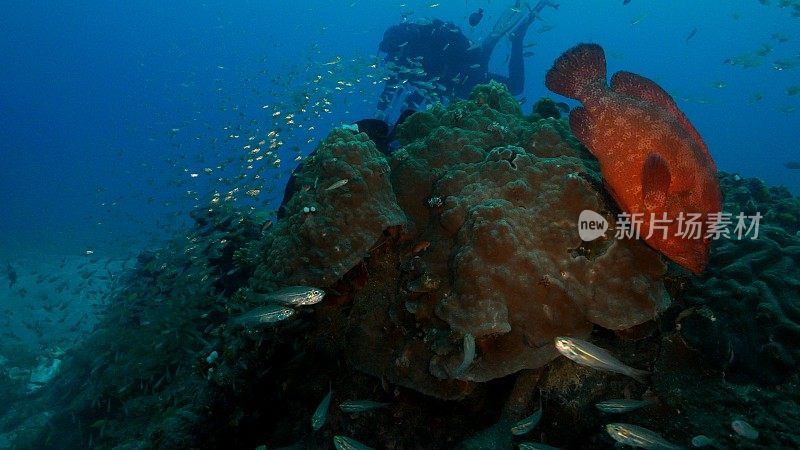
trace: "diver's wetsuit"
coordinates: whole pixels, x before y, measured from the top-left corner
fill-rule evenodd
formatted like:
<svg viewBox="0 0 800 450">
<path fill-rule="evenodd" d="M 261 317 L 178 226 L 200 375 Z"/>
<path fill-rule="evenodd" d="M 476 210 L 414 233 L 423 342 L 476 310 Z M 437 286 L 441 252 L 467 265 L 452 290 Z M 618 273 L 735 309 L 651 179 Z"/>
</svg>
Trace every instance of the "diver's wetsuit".
<svg viewBox="0 0 800 450">
<path fill-rule="evenodd" d="M 386 111 L 397 96 L 407 91 L 408 95 L 404 101 L 404 108 L 418 109 L 431 100 L 430 96 L 453 96 L 466 99 L 474 86 L 493 80 L 506 84 L 513 96 L 522 93 L 524 86 L 523 40 L 528 27 L 536 15 L 532 13 L 527 16 L 501 19 L 492 32 L 481 44 L 472 46 L 459 27 L 452 23 L 435 20 L 429 24 L 405 23 L 393 26 L 386 31 L 378 49 L 386 54 L 385 60 L 392 74 L 385 86 L 378 103 L 378 110 L 382 113 Z M 507 34 L 511 39 L 511 49 L 508 76 L 489 73 L 488 67 L 492 52 L 501 38 Z"/>
<path fill-rule="evenodd" d="M 453 80 L 459 73 L 464 63 L 460 61 L 468 51 L 470 46 L 469 41 L 456 25 L 436 20 L 429 24 L 407 23 L 393 26 L 387 29 L 378 49 L 386 54 L 385 60 L 392 76 L 387 80 L 383 91 L 379 99 L 378 109 L 385 112 L 397 95 L 405 90 L 409 90 L 409 95 L 405 102 L 406 108 L 417 109 L 428 100 L 418 87 L 425 82 L 440 86 L 438 94 L 446 94 L 452 92 L 455 86 Z"/>
</svg>

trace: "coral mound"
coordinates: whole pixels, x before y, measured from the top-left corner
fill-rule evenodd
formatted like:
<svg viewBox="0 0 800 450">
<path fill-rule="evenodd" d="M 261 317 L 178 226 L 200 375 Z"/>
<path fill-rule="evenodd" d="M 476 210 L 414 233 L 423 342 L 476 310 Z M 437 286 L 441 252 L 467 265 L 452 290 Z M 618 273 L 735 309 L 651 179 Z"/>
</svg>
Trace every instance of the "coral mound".
<svg viewBox="0 0 800 450">
<path fill-rule="evenodd" d="M 322 281 L 326 286 L 361 259 L 383 229 L 409 221 L 399 240 L 381 254 L 381 267 L 370 267 L 371 287 L 357 294 L 350 318 L 350 361 L 370 373 L 442 398 L 464 395 L 453 380 L 482 382 L 549 363 L 557 354 L 552 344 L 555 335 L 588 336 L 593 324 L 618 331 L 652 319 L 669 303 L 661 278 L 666 268 L 658 255 L 640 242 L 608 240 L 591 246 L 579 240 L 576 222 L 581 210 L 608 211 L 603 194 L 594 187 L 592 168 L 579 157 L 584 153 L 568 138 L 566 123 L 551 119 L 528 123 L 504 86 L 494 83 L 476 88 L 469 100 L 414 115 L 399 130 L 403 147 L 386 161 L 361 137 L 338 130 L 331 134 L 301 176 L 305 184 L 320 176 L 320 186 L 327 186 L 341 178 L 364 179 L 337 190 L 309 189 L 290 201 L 289 223 L 278 231 L 260 273 L 278 273 L 290 264 L 294 254 L 308 255 L 309 264 L 286 274 L 292 282 Z M 297 212 L 302 205 L 316 205 L 317 211 L 312 217 Z M 463 347 L 473 337 L 476 348 L 474 355 Z M 390 184 L 381 172 L 388 163 L 391 167 Z M 346 198 L 352 184 L 364 188 Z M 281 237 L 291 245 L 278 244 Z"/>
<path fill-rule="evenodd" d="M 719 319 L 726 358 L 718 364 L 718 368 L 727 370 L 729 380 L 743 383 L 750 382 L 773 384 L 784 382 L 800 368 L 800 351 L 796 344 L 800 338 L 800 308 L 797 303 L 800 295 L 800 238 L 797 234 L 800 203 L 781 188 L 767 188 L 760 180 L 724 174 L 721 181 L 726 190 L 725 210 L 733 215 L 743 212 L 749 215 L 758 212 L 764 217 L 756 240 L 752 234 L 740 240 L 734 238 L 718 240 L 713 248 L 709 270 L 703 277 L 692 279 L 685 294 L 687 303 L 692 306 L 709 308 Z M 699 329 L 697 339 L 691 340 L 692 330 L 681 330 L 692 343 L 705 339 L 707 331 Z"/>
<path fill-rule="evenodd" d="M 264 245 L 266 249 L 253 281 L 255 290 L 266 290 L 278 283 L 285 285 L 296 284 L 329 287 L 361 261 L 387 228 L 406 223 L 406 217 L 398 206 L 389 181 L 389 165 L 366 134 L 355 134 L 340 128 L 330 133 L 317 150 L 303 165 L 303 170 L 297 174 L 296 186 L 301 186 L 286 206 L 287 216 L 277 223 L 274 231 L 266 236 Z"/>
</svg>

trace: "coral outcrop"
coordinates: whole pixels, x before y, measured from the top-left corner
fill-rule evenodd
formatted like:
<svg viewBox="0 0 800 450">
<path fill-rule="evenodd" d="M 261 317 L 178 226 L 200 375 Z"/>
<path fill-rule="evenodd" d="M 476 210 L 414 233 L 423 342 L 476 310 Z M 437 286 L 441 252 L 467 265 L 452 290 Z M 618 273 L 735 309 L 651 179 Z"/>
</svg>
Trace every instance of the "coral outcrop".
<svg viewBox="0 0 800 450">
<path fill-rule="evenodd" d="M 300 187 L 286 206 L 287 216 L 275 224 L 274 231 L 266 235 L 262 248 L 264 253 L 252 283 L 255 290 L 266 291 L 278 284 L 329 287 L 363 259 L 388 227 L 405 224 L 407 218 L 398 206 L 389 179 L 389 167 L 387 161 L 365 134 L 355 134 L 342 129 L 335 129 L 321 144 L 313 156 L 306 160 L 294 183 Z"/>
<path fill-rule="evenodd" d="M 582 210 L 609 211 L 603 195 L 595 188 L 593 168 L 581 159 L 582 151 L 568 138 L 564 123 L 551 119 L 530 123 L 522 117 L 519 106 L 502 85 L 494 83 L 476 88 L 470 100 L 412 115 L 401 127 L 399 137 L 404 146 L 387 161 L 361 136 L 338 130 L 330 135 L 300 176 L 301 183 L 316 186 L 300 192 L 289 203 L 290 214 L 265 247 L 269 250 L 256 274 L 268 274 L 289 282 L 328 286 L 361 260 L 389 226 L 404 225 L 394 254 L 385 256 L 400 270 L 370 271 L 380 284 L 357 294 L 350 320 L 351 361 L 368 372 L 433 395 L 449 398 L 464 393 L 451 380 L 486 381 L 527 369 L 542 367 L 558 355 L 552 344 L 555 335 L 588 336 L 593 324 L 618 331 L 651 320 L 669 303 L 661 278 L 666 268 L 658 255 L 640 242 L 610 239 L 591 248 L 577 236 L 577 218 Z M 345 177 L 353 180 L 341 189 L 328 191 L 324 188 Z M 465 350 L 464 342 L 475 341 L 475 352 Z M 309 204 L 317 209 L 313 214 L 299 212 Z M 297 266 L 297 254 L 305 261 Z"/>
<path fill-rule="evenodd" d="M 725 369 L 729 380 L 772 384 L 783 382 L 800 368 L 800 350 L 796 345 L 800 338 L 800 236 L 790 232 L 800 225 L 797 215 L 800 211 L 797 200 L 780 188 L 767 188 L 760 180 L 727 174 L 722 176 L 722 183 L 726 188 L 725 210 L 735 217 L 740 211 L 748 215 L 761 214 L 757 239 L 752 233 L 738 240 L 735 235 L 716 241 L 711 254 L 711 264 L 704 276 L 690 280 L 685 293 L 687 305 L 706 310 L 720 322 L 714 328 L 720 328 L 720 344 L 727 358 L 716 363 L 718 369 Z M 690 346 L 701 348 L 708 343 L 706 326 L 687 326 L 681 330 Z"/>
<path fill-rule="evenodd" d="M 721 448 L 798 448 L 798 369 L 800 202 L 782 188 L 768 188 L 758 180 L 721 174 L 726 212 L 763 213 L 759 239 L 716 241 L 707 272 L 700 278 L 666 270 L 662 257 L 641 242 L 608 238 L 585 243 L 579 239 L 575 221 L 584 208 L 612 217 L 615 206 L 601 187 L 597 163 L 574 139 L 565 120 L 521 116 L 518 104 L 499 84 L 477 87 L 471 99 L 415 114 L 400 129 L 401 150 L 386 158 L 364 135 L 335 129 L 296 174 L 297 190 L 287 205 L 285 218 L 271 226 L 253 211 L 215 202 L 191 213 L 196 226 L 161 250 L 142 253 L 108 298 L 109 309 L 91 335 L 66 353 L 57 377 L 33 396 L 23 394 L 26 381 L 8 384 L 5 408 L 0 404 L 0 442 L 15 448 L 109 447 L 122 448 L 250 448 L 276 447 L 331 448 L 334 436 L 347 436 L 377 448 L 508 448 L 530 439 L 565 448 L 606 448 L 613 444 L 602 425 L 619 420 L 644 426 L 687 448 L 692 436 L 706 434 Z M 253 308 L 251 294 L 300 283 L 326 288 L 323 302 L 297 308 L 292 318 L 254 330 L 232 325 L 231 319 Z M 633 367 L 652 370 L 649 384 L 554 358 L 553 335 L 584 336 Z M 649 399 L 652 404 L 619 419 L 597 410 L 593 403 L 614 398 Z M 348 398 L 386 402 L 388 407 L 353 415 L 335 406 Z M 542 419 L 529 436 L 511 436 L 510 426 L 542 407 Z M 761 433 L 753 442 L 730 431 L 731 420 L 746 420 Z M 330 391 L 332 399 L 323 427 L 313 430 L 309 421 Z M 0 361 L 0 380 L 13 381 L 12 372 Z M 667 305 L 666 284 L 673 306 L 651 322 Z"/>
</svg>

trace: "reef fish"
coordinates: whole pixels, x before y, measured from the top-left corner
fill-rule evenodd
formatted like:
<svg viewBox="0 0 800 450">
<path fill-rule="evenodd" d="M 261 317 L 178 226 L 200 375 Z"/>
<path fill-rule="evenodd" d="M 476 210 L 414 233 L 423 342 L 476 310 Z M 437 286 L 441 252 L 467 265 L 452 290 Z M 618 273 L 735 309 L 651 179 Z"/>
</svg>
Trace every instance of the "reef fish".
<svg viewBox="0 0 800 450">
<path fill-rule="evenodd" d="M 662 450 L 681 449 L 681 447 L 671 443 L 665 439 L 659 434 L 653 431 L 636 425 L 621 423 L 612 423 L 606 425 L 606 431 L 616 441 L 621 444 L 647 449 L 658 450 Z"/>
<path fill-rule="evenodd" d="M 335 182 L 324 190 L 329 191 L 337 189 L 345 185 L 349 182 L 349 179 L 345 178 Z"/>
<path fill-rule="evenodd" d="M 652 404 L 652 401 L 648 400 L 622 399 L 612 399 L 596 403 L 595 405 L 598 410 L 609 413 L 623 413 L 635 410 L 643 407 Z"/>
<path fill-rule="evenodd" d="M 796 170 L 800 170 L 800 161 L 788 161 L 784 163 L 784 167 L 788 169 Z"/>
<path fill-rule="evenodd" d="M 317 288 L 304 286 L 290 286 L 270 293 L 262 294 L 254 294 L 251 298 L 252 301 L 264 303 L 275 303 L 287 306 L 308 306 L 321 302 L 325 295 L 323 290 Z"/>
<path fill-rule="evenodd" d="M 329 391 L 320 403 L 312 416 L 311 420 L 312 430 L 317 431 L 325 424 L 333 392 L 331 388 Z"/>
<path fill-rule="evenodd" d="M 236 324 L 241 325 L 247 328 L 263 325 L 269 325 L 277 323 L 287 319 L 295 314 L 295 310 L 279 305 L 266 305 L 268 306 L 259 307 L 233 318 L 232 322 Z"/>
<path fill-rule="evenodd" d="M 454 370 L 454 378 L 458 378 L 462 377 L 473 362 L 476 356 L 475 339 L 473 335 L 469 333 L 465 333 L 463 339 L 463 358 L 461 364 Z"/>
<path fill-rule="evenodd" d="M 633 73 L 621 71 L 613 75 L 610 87 L 606 81 L 606 62 L 603 49 L 598 44 L 579 44 L 560 56 L 546 75 L 546 85 L 551 91 L 580 101 L 583 105 L 570 112 L 570 126 L 574 134 L 598 159 L 606 187 L 621 209 L 630 216 L 634 237 L 642 237 L 648 245 L 695 274 L 702 273 L 708 261 L 710 244 L 709 229 L 715 224 L 721 210 L 721 196 L 715 165 L 702 138 L 668 94 L 653 81 Z M 695 224 L 690 228 L 687 218 Z"/>
<path fill-rule="evenodd" d="M 697 34 L 698 30 L 699 29 L 695 28 L 691 30 L 691 31 L 687 36 L 685 39 L 685 43 L 688 43 L 689 39 L 690 40 Z"/>
<path fill-rule="evenodd" d="M 753 440 L 758 439 L 759 433 L 754 427 L 747 422 L 741 419 L 736 419 L 731 422 L 731 428 L 739 435 L 747 439 Z"/>
<path fill-rule="evenodd" d="M 532 414 L 516 423 L 511 429 L 511 433 L 517 436 L 524 435 L 528 433 L 537 426 L 541 419 L 543 411 L 541 403 L 541 397 L 540 397 L 538 409 Z"/>
<path fill-rule="evenodd" d="M 346 400 L 339 405 L 340 410 L 347 413 L 359 413 L 381 408 L 384 408 L 388 406 L 388 403 L 377 402 L 369 400 Z"/>
<path fill-rule="evenodd" d="M 555 343 L 556 349 L 563 355 L 575 362 L 599 370 L 608 371 L 623 374 L 631 377 L 644 384 L 649 372 L 633 368 L 626 365 L 613 356 L 608 351 L 586 341 L 571 337 L 555 337 Z"/>
<path fill-rule="evenodd" d="M 518 445 L 519 450 L 560 450 L 559 448 L 536 442 L 523 442 Z"/>
<path fill-rule="evenodd" d="M 697 448 L 711 446 L 717 446 L 714 440 L 708 436 L 702 435 L 696 435 L 691 440 L 692 446 Z"/>
<path fill-rule="evenodd" d="M 482 8 L 478 8 L 478 10 L 469 15 L 469 22 L 470 26 L 477 26 L 483 18 L 484 12 Z"/>
<path fill-rule="evenodd" d="M 333 437 L 333 441 L 334 445 L 337 450 L 372 450 L 373 448 L 359 442 L 351 438 L 344 436 L 338 435 Z"/>
</svg>

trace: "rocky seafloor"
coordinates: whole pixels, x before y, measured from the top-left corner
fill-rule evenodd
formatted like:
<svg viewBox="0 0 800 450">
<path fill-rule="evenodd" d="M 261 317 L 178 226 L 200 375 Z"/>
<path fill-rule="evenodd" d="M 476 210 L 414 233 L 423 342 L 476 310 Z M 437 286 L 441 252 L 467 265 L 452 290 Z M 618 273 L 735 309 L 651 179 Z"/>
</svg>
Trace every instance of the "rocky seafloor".
<svg viewBox="0 0 800 450">
<path fill-rule="evenodd" d="M 23 448 L 334 448 L 333 436 L 346 435 L 374 448 L 512 448 L 521 442 L 535 441 L 562 448 L 607 448 L 615 444 L 602 427 L 609 422 L 633 423 L 658 432 L 671 442 L 688 447 L 693 436 L 708 435 L 721 448 L 800 448 L 800 346 L 800 200 L 784 189 L 737 175 L 720 173 L 725 212 L 762 213 L 759 238 L 715 240 L 706 272 L 696 277 L 670 263 L 640 241 L 610 238 L 583 243 L 575 228 L 580 211 L 590 209 L 611 219 L 619 211 L 603 188 L 597 162 L 575 139 L 551 101 L 540 101 L 528 116 L 500 84 L 478 86 L 469 99 L 412 115 L 399 129 L 400 149 L 387 158 L 364 133 L 334 129 L 296 175 L 297 192 L 287 204 L 285 217 L 268 228 L 249 211 L 218 203 L 191 212 L 196 224 L 187 237 L 139 256 L 98 327 L 80 346 L 66 351 L 57 377 L 31 397 L 0 369 L 0 386 L 5 386 L 0 429 L 12 447 Z M 231 319 L 259 306 L 264 293 L 297 284 L 325 289 L 322 303 L 298 308 L 292 318 L 267 326 L 244 326 Z M 552 339 L 563 334 L 590 340 L 629 365 L 653 372 L 646 385 L 625 376 L 578 366 L 556 353 Z M 594 403 L 611 398 L 647 398 L 651 405 L 619 416 L 598 411 Z M 389 406 L 352 415 L 336 407 L 345 399 L 368 399 Z M 542 419 L 527 436 L 514 436 L 509 428 L 542 405 Z M 310 418 L 330 389 L 333 393 L 325 424 L 316 432 Z M 744 419 L 759 432 L 755 440 L 736 433 L 730 424 Z"/>
</svg>

